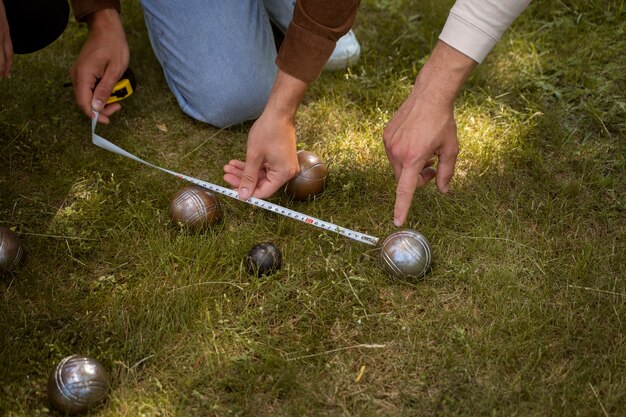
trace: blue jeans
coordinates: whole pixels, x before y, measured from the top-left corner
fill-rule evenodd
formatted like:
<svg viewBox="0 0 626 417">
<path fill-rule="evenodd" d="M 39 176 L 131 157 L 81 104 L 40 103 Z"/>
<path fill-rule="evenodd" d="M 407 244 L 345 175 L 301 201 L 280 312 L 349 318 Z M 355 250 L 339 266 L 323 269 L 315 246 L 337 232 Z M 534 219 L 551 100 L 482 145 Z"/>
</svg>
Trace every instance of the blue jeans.
<svg viewBox="0 0 626 417">
<path fill-rule="evenodd" d="M 225 127 L 258 117 L 264 108 L 277 72 L 275 61 L 277 54 L 270 19 L 282 30 L 286 30 L 292 16 L 294 0 L 141 0 L 147 27 L 154 52 L 162 67 L 168 85 L 183 111 L 194 119 L 205 122 L 217 127 Z"/>
</svg>

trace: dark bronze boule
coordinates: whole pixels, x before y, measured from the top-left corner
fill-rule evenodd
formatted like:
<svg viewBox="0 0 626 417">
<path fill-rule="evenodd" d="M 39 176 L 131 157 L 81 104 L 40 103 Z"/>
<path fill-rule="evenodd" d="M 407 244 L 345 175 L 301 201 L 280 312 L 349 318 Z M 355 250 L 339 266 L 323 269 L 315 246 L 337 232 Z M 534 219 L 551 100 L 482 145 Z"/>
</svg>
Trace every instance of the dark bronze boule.
<svg viewBox="0 0 626 417">
<path fill-rule="evenodd" d="M 48 382 L 48 394 L 51 404 L 60 411 L 71 414 L 83 413 L 101 401 L 107 396 L 109 388 L 109 376 L 103 365 L 95 359 L 79 355 L 73 355 L 65 358 L 59 363 L 50 375 Z"/>
<path fill-rule="evenodd" d="M 259 277 L 273 274 L 281 268 L 282 262 L 282 255 L 279 249 L 273 244 L 269 242 L 265 242 L 254 245 L 247 254 L 245 258 L 245 262 L 246 268 L 249 274 Z"/>
<path fill-rule="evenodd" d="M 300 150 L 297 154 L 300 167 L 299 173 L 287 183 L 285 190 L 286 194 L 296 200 L 304 201 L 313 197 L 324 191 L 326 185 L 327 171 L 327 167 L 318 156 L 313 153 L 308 151 Z"/>
<path fill-rule="evenodd" d="M 170 205 L 170 217 L 176 224 L 196 230 L 201 230 L 214 225 L 220 221 L 222 214 L 221 206 L 216 196 L 210 191 L 202 187 L 195 185 L 185 186 L 172 197 Z"/>
<path fill-rule="evenodd" d="M 393 277 L 404 279 L 409 278 L 419 278 L 426 274 L 430 267 L 432 255 L 430 244 L 422 234 L 413 230 L 405 230 L 393 233 L 384 240 L 381 246 L 380 259 L 381 265 L 386 272 Z"/>
<path fill-rule="evenodd" d="M 0 227 L 0 274 L 14 270 L 21 261 L 24 254 L 24 250 L 20 240 L 17 234 L 6 227 Z"/>
</svg>

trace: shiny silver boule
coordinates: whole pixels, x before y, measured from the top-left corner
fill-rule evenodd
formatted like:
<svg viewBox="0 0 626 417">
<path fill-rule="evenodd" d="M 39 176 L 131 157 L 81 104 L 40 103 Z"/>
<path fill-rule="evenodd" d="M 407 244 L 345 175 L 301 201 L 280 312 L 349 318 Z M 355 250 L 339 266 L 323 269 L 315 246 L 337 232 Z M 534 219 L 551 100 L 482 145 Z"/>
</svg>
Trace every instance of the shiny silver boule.
<svg viewBox="0 0 626 417">
<path fill-rule="evenodd" d="M 381 246 L 380 257 L 380 261 L 383 268 L 390 276 L 403 279 L 410 278 L 419 278 L 426 274 L 431 264 L 432 253 L 430 245 L 426 238 L 421 233 L 411 230 L 403 230 L 389 235 L 383 242 Z"/>
<path fill-rule="evenodd" d="M 0 274 L 13 270 L 22 260 L 24 253 L 23 247 L 17 234 L 5 227 L 0 227 Z"/>
<path fill-rule="evenodd" d="M 106 397 L 109 389 L 109 376 L 102 364 L 95 359 L 79 355 L 73 355 L 65 358 L 61 361 L 50 375 L 48 383 L 48 393 L 49 399 L 53 406 L 63 412 L 74 414 L 82 413 L 87 411 Z"/>
<path fill-rule="evenodd" d="M 170 205 L 170 218 L 177 224 L 196 230 L 201 230 L 218 223 L 222 215 L 222 210 L 219 201 L 215 195 L 208 189 L 195 185 L 185 187 L 179 191 L 172 197 Z"/>
</svg>

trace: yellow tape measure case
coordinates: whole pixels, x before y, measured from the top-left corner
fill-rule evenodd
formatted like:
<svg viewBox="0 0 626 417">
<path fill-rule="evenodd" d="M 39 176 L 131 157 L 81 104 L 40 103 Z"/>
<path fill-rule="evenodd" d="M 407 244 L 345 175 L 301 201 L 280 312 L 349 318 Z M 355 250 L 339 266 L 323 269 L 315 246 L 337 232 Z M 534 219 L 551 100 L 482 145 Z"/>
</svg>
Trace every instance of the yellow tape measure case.
<svg viewBox="0 0 626 417">
<path fill-rule="evenodd" d="M 124 99 L 130 96 L 135 91 L 136 87 L 136 80 L 134 74 L 129 67 L 125 72 L 120 80 L 115 85 L 108 100 L 107 99 L 107 104 L 115 103 Z"/>
</svg>

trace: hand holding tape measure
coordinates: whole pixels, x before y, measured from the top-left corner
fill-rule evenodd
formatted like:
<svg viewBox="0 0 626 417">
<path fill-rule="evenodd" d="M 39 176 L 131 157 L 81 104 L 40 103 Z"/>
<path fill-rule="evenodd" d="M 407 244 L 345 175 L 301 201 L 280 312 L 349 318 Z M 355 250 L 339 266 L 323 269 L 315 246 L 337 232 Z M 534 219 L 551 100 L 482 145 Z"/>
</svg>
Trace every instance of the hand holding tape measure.
<svg viewBox="0 0 626 417">
<path fill-rule="evenodd" d="M 326 230 L 338 233 L 354 240 L 371 245 L 376 245 L 379 239 L 377 237 L 371 236 L 348 229 L 339 226 L 307 215 L 257 198 L 252 197 L 244 201 L 249 204 L 311 225 Z M 99 113 L 94 110 L 92 116 L 92 123 L 91 127 L 92 141 L 95 145 L 107 150 L 148 166 L 210 190 L 234 199 L 239 200 L 237 191 L 226 188 L 160 167 L 145 161 L 117 146 L 95 133 Z M 122 100 L 130 96 L 136 88 L 136 81 L 130 69 L 125 72 L 123 77 L 115 86 L 107 103 L 108 104 Z"/>
<path fill-rule="evenodd" d="M 73 82 L 67 82 L 62 85 L 65 87 L 74 87 L 77 105 L 89 116 L 92 109 L 96 88 L 101 81 L 100 77 L 95 79 L 95 84 L 90 84 L 93 79 L 91 75 L 78 76 L 72 73 Z M 128 67 L 119 80 L 113 86 L 106 101 L 105 106 L 121 101 L 133 94 L 137 87 L 135 75 L 131 69 Z M 120 109 L 117 107 L 114 111 L 102 112 L 107 116 Z M 102 122 L 109 123 L 106 118 Z"/>
</svg>

